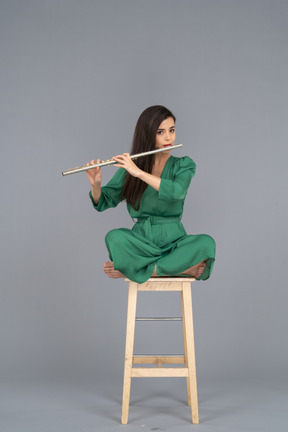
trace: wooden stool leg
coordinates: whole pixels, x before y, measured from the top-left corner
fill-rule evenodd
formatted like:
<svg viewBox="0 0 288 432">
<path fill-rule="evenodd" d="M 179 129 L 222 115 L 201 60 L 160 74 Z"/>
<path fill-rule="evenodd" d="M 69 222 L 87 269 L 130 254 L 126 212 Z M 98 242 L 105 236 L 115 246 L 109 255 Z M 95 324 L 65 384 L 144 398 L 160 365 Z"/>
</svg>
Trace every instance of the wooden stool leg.
<svg viewBox="0 0 288 432">
<path fill-rule="evenodd" d="M 181 299 L 182 313 L 183 331 L 184 347 L 185 359 L 185 363 L 186 367 L 188 367 L 187 352 L 187 340 L 186 335 L 185 318 L 183 302 L 183 291 L 181 291 Z M 190 407 L 191 405 L 191 399 L 190 386 L 189 377 L 186 378 L 187 386 L 187 402 Z"/>
<path fill-rule="evenodd" d="M 123 392 L 122 407 L 122 411 L 121 424 L 128 424 L 129 407 L 132 369 L 134 340 L 135 328 L 136 307 L 137 301 L 137 283 L 129 281 L 129 285 L 128 302 L 127 319 L 126 340 L 125 356 L 124 373 Z"/>
<path fill-rule="evenodd" d="M 183 302 L 185 330 L 186 342 L 187 355 L 188 369 L 189 376 L 188 376 L 191 395 L 190 394 L 192 417 L 192 423 L 199 424 L 198 403 L 197 386 L 196 373 L 195 350 L 194 335 L 193 320 L 192 303 L 191 286 L 190 282 L 182 282 L 183 292 Z"/>
</svg>

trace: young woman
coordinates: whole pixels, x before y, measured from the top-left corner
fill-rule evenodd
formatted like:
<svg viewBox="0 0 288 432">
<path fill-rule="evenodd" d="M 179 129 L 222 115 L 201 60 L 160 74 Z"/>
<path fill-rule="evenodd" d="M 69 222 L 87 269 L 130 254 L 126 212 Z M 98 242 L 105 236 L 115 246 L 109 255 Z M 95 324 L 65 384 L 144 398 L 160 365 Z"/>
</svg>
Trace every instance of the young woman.
<svg viewBox="0 0 288 432">
<path fill-rule="evenodd" d="M 195 173 L 196 165 L 190 157 L 175 157 L 170 155 L 169 146 L 166 151 L 132 160 L 128 152 L 113 158 L 117 163 L 118 169 L 109 183 L 101 188 L 101 169 L 97 167 L 86 172 L 91 185 L 90 197 L 95 209 L 101 212 L 109 208 L 117 206 L 122 200 L 126 200 L 127 208 L 131 217 L 138 220 L 131 230 L 126 228 L 114 229 L 107 233 L 105 240 L 111 262 L 104 263 L 104 271 L 110 278 L 119 278 L 126 277 L 138 283 L 143 283 L 151 277 L 174 275 L 175 276 L 194 277 L 200 280 L 208 279 L 212 271 L 215 258 L 215 243 L 212 237 L 204 234 L 188 236 L 181 221 L 185 197 L 192 178 Z M 140 116 L 136 125 L 132 146 L 131 155 L 141 153 L 174 144 L 176 136 L 175 125 L 175 116 L 166 108 L 158 105 L 147 108 Z"/>
</svg>

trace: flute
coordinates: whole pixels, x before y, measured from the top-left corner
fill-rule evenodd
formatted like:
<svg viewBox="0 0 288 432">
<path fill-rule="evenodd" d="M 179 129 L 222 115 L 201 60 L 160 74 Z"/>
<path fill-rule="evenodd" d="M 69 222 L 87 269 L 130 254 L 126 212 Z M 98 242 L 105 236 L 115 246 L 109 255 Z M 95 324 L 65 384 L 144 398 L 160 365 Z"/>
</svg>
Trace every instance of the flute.
<svg viewBox="0 0 288 432">
<path fill-rule="evenodd" d="M 66 171 L 62 172 L 63 177 L 64 176 L 89 170 L 94 168 L 97 167 L 108 166 L 113 164 L 117 164 L 118 162 L 112 159 L 109 160 L 105 161 L 104 161 L 90 165 L 85 165 L 73 168 Z M 153 154 L 158 153 L 169 150 L 175 149 L 183 146 L 183 144 L 179 144 L 175 145 L 167 145 L 167 146 L 163 148 L 150 151 L 137 154 L 133 155 L 131 155 L 131 159 L 135 159 L 143 156 L 147 156 Z"/>
</svg>

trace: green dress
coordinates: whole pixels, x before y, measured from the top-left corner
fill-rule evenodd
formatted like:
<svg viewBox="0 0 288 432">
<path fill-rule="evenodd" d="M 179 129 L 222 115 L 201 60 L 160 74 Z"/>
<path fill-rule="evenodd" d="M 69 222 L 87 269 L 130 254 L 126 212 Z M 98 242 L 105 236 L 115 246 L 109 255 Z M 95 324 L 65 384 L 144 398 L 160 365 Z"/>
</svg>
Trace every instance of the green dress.
<svg viewBox="0 0 288 432">
<path fill-rule="evenodd" d="M 192 178 L 195 174 L 196 166 L 193 160 L 187 156 L 179 158 L 170 155 L 161 174 L 161 180 L 159 192 L 148 185 L 142 196 L 139 209 L 135 210 L 131 205 L 127 204 L 128 211 L 135 223 L 132 230 L 125 228 L 114 229 L 108 232 L 105 239 L 110 259 L 114 264 L 114 269 L 118 270 L 131 280 L 142 284 L 150 278 L 156 265 L 157 276 L 170 275 L 178 275 L 193 266 L 204 260 L 208 259 L 205 269 L 199 279 L 204 280 L 208 279 L 212 271 L 215 258 L 215 242 L 213 238 L 205 234 L 193 235 L 187 235 L 181 220 L 185 198 Z M 102 187 L 100 200 L 96 206 L 93 202 L 90 191 L 90 197 L 94 208 L 100 212 L 112 207 L 116 207 L 121 201 L 120 197 L 126 174 L 126 170 L 120 167 L 106 186 Z"/>
</svg>

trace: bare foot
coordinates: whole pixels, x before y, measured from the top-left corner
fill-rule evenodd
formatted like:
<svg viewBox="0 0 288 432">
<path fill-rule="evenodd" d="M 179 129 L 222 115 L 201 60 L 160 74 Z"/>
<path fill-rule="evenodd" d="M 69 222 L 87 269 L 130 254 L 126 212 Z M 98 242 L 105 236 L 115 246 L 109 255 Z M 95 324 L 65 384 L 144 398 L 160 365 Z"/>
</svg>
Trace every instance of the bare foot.
<svg viewBox="0 0 288 432">
<path fill-rule="evenodd" d="M 118 278 L 123 278 L 125 277 L 120 271 L 116 270 L 114 270 L 114 266 L 113 262 L 105 262 L 103 266 L 103 269 L 107 276 L 111 278 L 117 279 Z"/>
<path fill-rule="evenodd" d="M 201 276 L 204 271 L 206 266 L 206 261 L 208 260 L 205 260 L 192 267 L 188 269 L 184 272 L 181 274 L 184 274 L 189 275 L 193 277 L 198 278 Z"/>
</svg>

